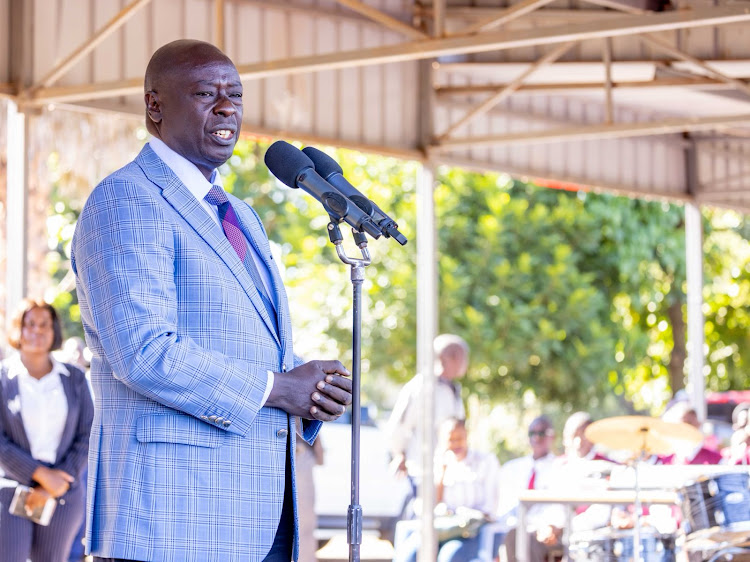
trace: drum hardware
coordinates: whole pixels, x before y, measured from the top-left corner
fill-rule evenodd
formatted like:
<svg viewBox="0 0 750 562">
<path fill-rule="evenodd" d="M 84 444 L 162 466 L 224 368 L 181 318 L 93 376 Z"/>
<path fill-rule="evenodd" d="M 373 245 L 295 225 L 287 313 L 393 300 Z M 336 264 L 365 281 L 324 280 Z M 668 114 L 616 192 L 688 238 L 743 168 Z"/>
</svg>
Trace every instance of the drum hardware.
<svg viewBox="0 0 750 562">
<path fill-rule="evenodd" d="M 596 421 L 586 427 L 585 436 L 592 442 L 612 449 L 629 451 L 635 454 L 633 462 L 635 481 L 635 520 L 633 532 L 633 562 L 643 562 L 644 545 L 641 540 L 641 525 L 642 509 L 640 497 L 639 467 L 643 461 L 654 454 L 668 455 L 676 452 L 683 443 L 696 445 L 702 442 L 703 436 L 696 428 L 684 423 L 672 423 L 646 416 L 620 416 Z"/>
<path fill-rule="evenodd" d="M 620 530 L 604 529 L 593 531 L 581 532 L 571 537 L 569 550 L 571 559 L 592 562 L 628 562 L 634 559 L 636 542 L 634 536 L 634 529 Z M 652 528 L 645 527 L 642 531 L 640 539 L 640 554 L 646 562 L 675 562 L 675 539 L 673 535 L 659 533 Z"/>
<path fill-rule="evenodd" d="M 722 546 L 737 546 L 750 540 L 750 478 L 746 472 L 729 472 L 704 476 L 694 481 L 685 483 L 678 491 L 681 502 L 685 532 L 689 546 L 709 541 Z"/>
<path fill-rule="evenodd" d="M 707 562 L 725 562 L 734 561 L 738 562 L 745 561 L 750 559 L 750 550 L 740 547 L 729 547 L 720 550 L 710 557 Z"/>
</svg>

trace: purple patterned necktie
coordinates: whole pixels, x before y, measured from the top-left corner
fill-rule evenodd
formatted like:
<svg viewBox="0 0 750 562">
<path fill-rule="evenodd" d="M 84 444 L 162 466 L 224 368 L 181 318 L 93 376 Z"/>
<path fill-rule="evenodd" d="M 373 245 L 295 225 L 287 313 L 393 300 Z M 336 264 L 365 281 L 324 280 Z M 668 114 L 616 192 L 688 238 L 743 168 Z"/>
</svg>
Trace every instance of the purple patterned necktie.
<svg viewBox="0 0 750 562">
<path fill-rule="evenodd" d="M 214 184 L 204 198 L 210 204 L 218 207 L 219 218 L 226 237 L 244 265 L 256 287 L 262 301 L 278 333 L 278 321 L 275 308 L 267 293 L 254 259 L 247 246 L 247 241 L 240 226 L 236 214 L 223 189 Z"/>
</svg>

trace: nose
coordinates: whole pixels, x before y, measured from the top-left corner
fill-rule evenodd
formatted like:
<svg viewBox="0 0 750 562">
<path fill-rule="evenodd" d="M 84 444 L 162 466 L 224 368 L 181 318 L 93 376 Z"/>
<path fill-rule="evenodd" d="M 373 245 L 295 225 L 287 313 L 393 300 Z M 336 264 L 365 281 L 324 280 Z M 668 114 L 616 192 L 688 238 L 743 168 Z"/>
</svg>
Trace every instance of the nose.
<svg viewBox="0 0 750 562">
<path fill-rule="evenodd" d="M 238 111 L 231 99 L 226 95 L 220 95 L 215 106 L 214 111 L 216 114 L 224 116 L 230 116 L 234 115 Z"/>
</svg>

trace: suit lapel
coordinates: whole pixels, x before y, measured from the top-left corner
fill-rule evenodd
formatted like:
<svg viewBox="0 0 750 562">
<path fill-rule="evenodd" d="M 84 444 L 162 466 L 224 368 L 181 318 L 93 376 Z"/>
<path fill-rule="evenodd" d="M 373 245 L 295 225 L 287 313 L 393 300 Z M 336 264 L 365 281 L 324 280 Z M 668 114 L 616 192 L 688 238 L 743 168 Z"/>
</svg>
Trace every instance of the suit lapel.
<svg viewBox="0 0 750 562">
<path fill-rule="evenodd" d="M 261 299 L 259 294 L 246 269 L 221 229 L 187 188 L 171 170 L 146 144 L 136 159 L 148 178 L 162 189 L 162 194 L 165 199 L 213 250 L 227 266 L 238 281 L 270 331 L 279 342 L 279 337 Z"/>
<path fill-rule="evenodd" d="M 70 447 L 76 432 L 76 427 L 78 420 L 78 416 L 70 415 L 79 408 L 79 403 L 72 379 L 72 374 L 68 376 L 61 374 L 60 377 L 61 381 L 68 405 L 68 413 L 58 449 L 56 462 L 60 462 L 62 456 Z"/>
<path fill-rule="evenodd" d="M 3 396 L 4 402 L 1 406 L 7 410 L 11 427 L 7 428 L 10 434 L 25 451 L 30 451 L 30 445 L 25 430 L 21 413 L 21 404 L 18 381 L 18 377 L 9 377 L 7 367 L 3 367 L 0 382 L 3 386 Z"/>
</svg>

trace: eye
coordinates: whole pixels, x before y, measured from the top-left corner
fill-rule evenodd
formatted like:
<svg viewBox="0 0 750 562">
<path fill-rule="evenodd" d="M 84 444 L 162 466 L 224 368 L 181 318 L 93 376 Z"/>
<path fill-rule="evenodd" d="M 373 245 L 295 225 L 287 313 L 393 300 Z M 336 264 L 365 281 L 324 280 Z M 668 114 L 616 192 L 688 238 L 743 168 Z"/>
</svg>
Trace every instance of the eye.
<svg viewBox="0 0 750 562">
<path fill-rule="evenodd" d="M 244 95 L 240 92 L 238 93 L 234 93 L 229 96 L 231 97 L 238 98 L 242 98 L 243 96 Z"/>
<path fill-rule="evenodd" d="M 197 92 L 196 95 L 200 97 L 209 97 L 213 95 L 212 92 L 204 91 L 200 91 L 202 92 Z"/>
</svg>

